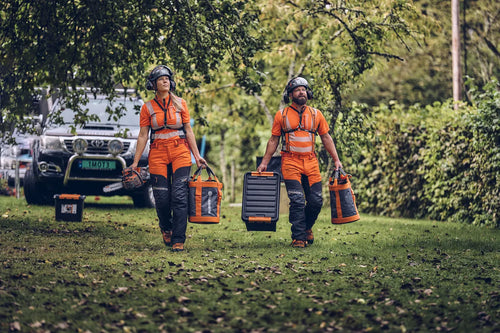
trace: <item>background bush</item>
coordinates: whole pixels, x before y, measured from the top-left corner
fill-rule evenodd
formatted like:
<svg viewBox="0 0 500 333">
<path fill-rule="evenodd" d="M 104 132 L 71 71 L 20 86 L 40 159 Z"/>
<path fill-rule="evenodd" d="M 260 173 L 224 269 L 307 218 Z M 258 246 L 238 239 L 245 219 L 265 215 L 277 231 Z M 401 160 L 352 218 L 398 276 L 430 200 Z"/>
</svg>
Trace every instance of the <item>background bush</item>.
<svg viewBox="0 0 500 333">
<path fill-rule="evenodd" d="M 472 87 L 470 97 L 471 103 L 454 110 L 451 101 L 425 106 L 415 105 L 408 108 L 395 103 L 379 106 L 370 111 L 365 105 L 354 104 L 351 112 L 365 114 L 363 139 L 357 139 L 357 146 L 351 145 L 356 151 L 343 151 L 344 164 L 353 175 L 353 186 L 357 196 L 358 207 L 363 212 L 395 217 L 422 218 L 463 222 L 479 225 L 499 226 L 500 191 L 498 184 L 500 176 L 500 98 L 498 82 L 492 82 L 481 91 Z M 340 119 L 340 128 L 348 126 L 344 119 Z"/>
</svg>

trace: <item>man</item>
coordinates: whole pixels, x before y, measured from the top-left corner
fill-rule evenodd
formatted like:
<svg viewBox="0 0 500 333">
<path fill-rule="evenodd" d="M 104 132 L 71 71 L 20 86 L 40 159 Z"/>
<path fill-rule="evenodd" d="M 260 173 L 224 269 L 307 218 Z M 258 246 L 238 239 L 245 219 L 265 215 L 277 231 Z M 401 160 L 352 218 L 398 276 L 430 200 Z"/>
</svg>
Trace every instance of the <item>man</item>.
<svg viewBox="0 0 500 333">
<path fill-rule="evenodd" d="M 316 135 L 319 135 L 326 150 L 333 158 L 336 169 L 342 166 L 338 156 L 334 142 L 329 133 L 329 126 L 321 112 L 307 105 L 307 101 L 313 98 L 313 94 L 306 79 L 299 76 L 289 81 L 283 94 L 284 103 L 288 104 L 291 98 L 291 104 L 276 113 L 272 128 L 272 135 L 267 144 L 266 151 L 261 163 L 257 168 L 258 172 L 266 171 L 267 166 L 278 146 L 281 136 L 282 138 L 282 149 L 281 153 L 282 161 L 282 173 L 290 202 L 289 220 L 291 224 L 292 247 L 303 248 L 313 243 L 314 239 L 312 228 L 321 210 L 323 202 L 321 177 L 318 161 L 314 149 Z"/>
</svg>

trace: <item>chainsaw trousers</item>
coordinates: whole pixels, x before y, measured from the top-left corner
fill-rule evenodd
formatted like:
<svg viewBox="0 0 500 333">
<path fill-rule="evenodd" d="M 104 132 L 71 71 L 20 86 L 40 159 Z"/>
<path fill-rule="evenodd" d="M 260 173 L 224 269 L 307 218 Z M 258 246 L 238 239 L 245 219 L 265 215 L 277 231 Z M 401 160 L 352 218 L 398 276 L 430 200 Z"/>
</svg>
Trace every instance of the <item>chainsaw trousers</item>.
<svg viewBox="0 0 500 333">
<path fill-rule="evenodd" d="M 288 157 L 282 156 L 282 172 L 285 183 L 288 196 L 290 201 L 289 218 L 291 225 L 291 235 L 292 239 L 301 240 L 306 240 L 306 230 L 312 228 L 315 223 L 323 205 L 321 175 L 320 176 L 319 166 L 316 156 L 310 156 Z"/>
<path fill-rule="evenodd" d="M 164 231 L 172 231 L 172 243 L 184 243 L 186 239 L 185 235 L 187 227 L 188 205 L 188 182 L 191 170 L 191 156 L 185 140 L 173 140 L 171 143 L 169 139 L 166 144 L 160 144 L 152 145 L 149 156 L 149 165 L 153 190 L 160 229 Z"/>
</svg>

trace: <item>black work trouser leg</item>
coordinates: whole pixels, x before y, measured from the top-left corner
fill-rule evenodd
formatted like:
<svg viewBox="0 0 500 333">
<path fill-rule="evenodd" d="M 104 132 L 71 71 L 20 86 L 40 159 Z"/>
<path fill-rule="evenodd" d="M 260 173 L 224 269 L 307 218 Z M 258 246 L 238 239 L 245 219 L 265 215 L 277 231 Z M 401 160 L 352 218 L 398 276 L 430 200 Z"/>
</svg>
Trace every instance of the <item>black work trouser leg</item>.
<svg viewBox="0 0 500 333">
<path fill-rule="evenodd" d="M 304 190 L 306 202 L 305 211 L 305 217 L 306 229 L 311 229 L 315 223 L 321 210 L 323 203 L 322 190 L 322 186 L 321 182 L 316 183 L 309 186 L 309 181 L 308 183 L 307 177 L 303 177 L 302 181 L 302 185 Z"/>
<path fill-rule="evenodd" d="M 300 182 L 296 180 L 285 180 L 286 189 L 290 201 L 289 216 L 289 221 L 291 224 L 291 235 L 292 239 L 301 240 L 306 240 L 306 234 L 305 232 L 306 228 L 305 205 L 305 197 L 304 192 L 302 186 Z"/>
<path fill-rule="evenodd" d="M 191 171 L 191 167 L 182 167 L 177 169 L 173 175 L 172 184 L 172 199 L 171 197 L 173 215 L 172 222 L 173 226 L 172 231 L 172 243 L 184 243 L 186 239 L 186 235 L 188 212 L 188 199 L 189 187 L 188 183 Z"/>
<path fill-rule="evenodd" d="M 172 217 L 171 202 L 172 180 L 171 164 L 169 164 L 168 167 L 167 179 L 162 175 L 151 174 L 151 179 L 153 191 L 153 195 L 155 200 L 155 206 L 158 218 L 159 218 L 159 226 L 162 231 L 172 231 Z"/>
</svg>

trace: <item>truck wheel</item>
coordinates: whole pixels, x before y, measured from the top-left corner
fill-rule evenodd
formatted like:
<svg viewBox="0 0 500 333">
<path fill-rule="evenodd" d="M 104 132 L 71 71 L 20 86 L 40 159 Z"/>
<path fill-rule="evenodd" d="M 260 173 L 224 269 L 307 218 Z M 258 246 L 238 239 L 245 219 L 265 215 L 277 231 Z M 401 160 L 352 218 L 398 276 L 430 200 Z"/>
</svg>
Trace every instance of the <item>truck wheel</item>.
<svg viewBox="0 0 500 333">
<path fill-rule="evenodd" d="M 151 185 L 148 185 L 139 191 L 131 195 L 134 205 L 134 207 L 139 208 L 154 208 L 155 204 L 152 187 Z"/>
<path fill-rule="evenodd" d="M 37 181 L 34 174 L 34 170 L 30 166 L 26 171 L 24 179 L 24 195 L 27 203 L 35 205 L 53 205 L 54 203 L 53 195 L 47 188 L 43 183 Z"/>
</svg>

